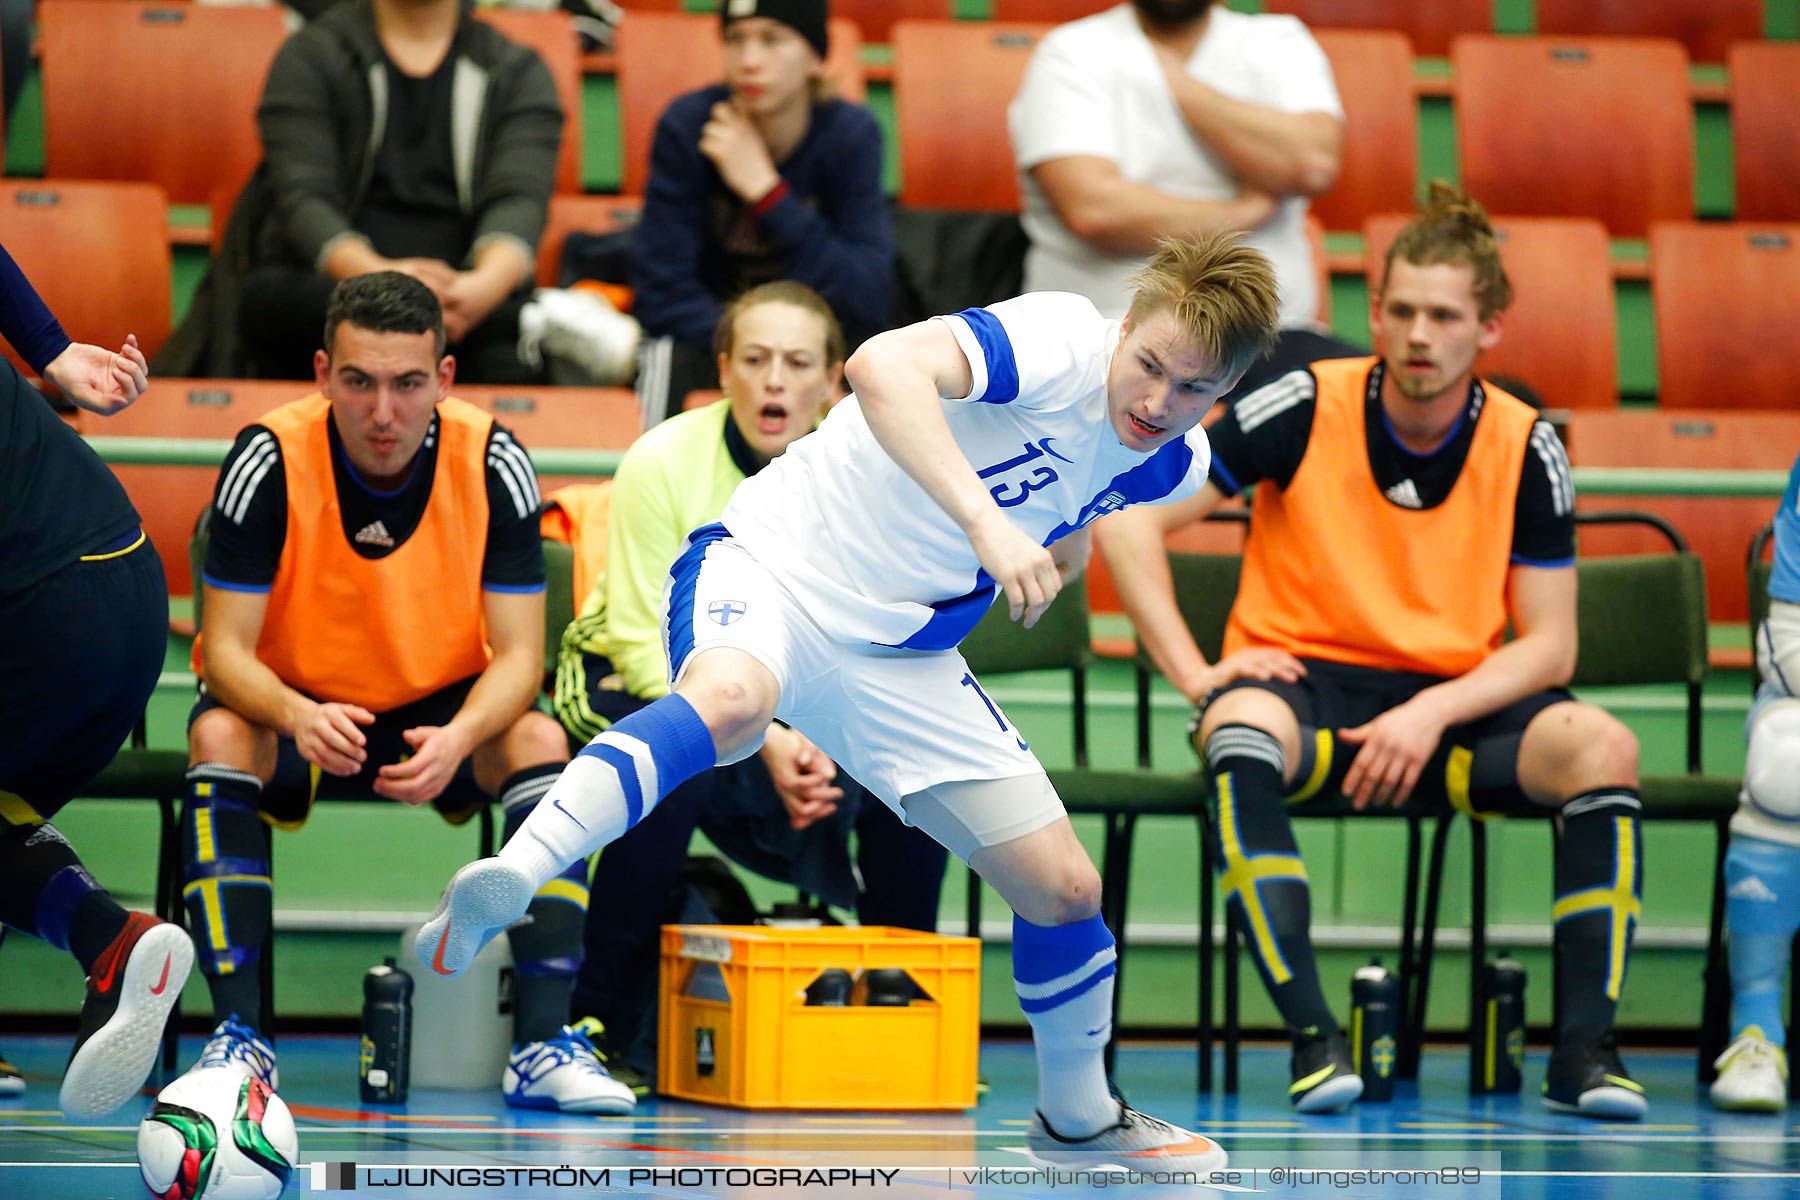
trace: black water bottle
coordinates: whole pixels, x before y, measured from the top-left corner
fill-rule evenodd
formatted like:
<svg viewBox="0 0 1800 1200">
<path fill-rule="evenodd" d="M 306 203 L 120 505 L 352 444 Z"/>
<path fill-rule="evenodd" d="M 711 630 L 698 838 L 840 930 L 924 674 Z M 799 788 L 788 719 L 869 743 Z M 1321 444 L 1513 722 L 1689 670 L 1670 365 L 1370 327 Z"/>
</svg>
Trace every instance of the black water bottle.
<svg viewBox="0 0 1800 1200">
<path fill-rule="evenodd" d="M 1480 967 L 1480 1001 L 1471 1043 L 1471 1093 L 1476 1094 L 1491 1093 L 1512 1094 L 1521 1091 L 1525 1036 L 1525 994 L 1526 974 L 1521 964 L 1503 954 L 1499 958 Z"/>
<path fill-rule="evenodd" d="M 390 956 L 382 964 L 371 968 L 365 975 L 359 1062 L 360 1096 L 364 1104 L 400 1104 L 407 1099 L 411 1042 L 413 980 Z"/>
<path fill-rule="evenodd" d="M 1362 1101 L 1385 1102 L 1392 1098 L 1398 1060 L 1401 1023 L 1401 997 L 1398 977 L 1383 967 L 1378 958 L 1354 973 L 1352 984 L 1351 1043 L 1355 1067 L 1363 1082 Z"/>
</svg>

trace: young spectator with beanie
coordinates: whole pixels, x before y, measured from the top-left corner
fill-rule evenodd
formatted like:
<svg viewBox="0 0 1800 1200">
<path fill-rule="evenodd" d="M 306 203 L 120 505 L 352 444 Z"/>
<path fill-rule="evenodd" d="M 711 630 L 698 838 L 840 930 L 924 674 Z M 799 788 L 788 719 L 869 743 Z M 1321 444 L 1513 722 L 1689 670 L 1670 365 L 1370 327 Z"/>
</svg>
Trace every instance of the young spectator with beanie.
<svg viewBox="0 0 1800 1200">
<path fill-rule="evenodd" d="M 748 288 L 785 277 L 816 290 L 840 317 L 853 344 L 885 326 L 892 297 L 892 230 L 881 184 L 883 152 L 880 129 L 866 108 L 832 96 L 823 74 L 828 45 L 826 0 L 726 0 L 721 10 L 725 81 L 676 98 L 662 115 L 653 140 L 649 179 L 635 245 L 636 314 L 650 343 L 643 358 L 639 387 L 653 421 L 678 408 L 687 391 L 718 386 L 711 339 L 725 304 Z"/>
</svg>

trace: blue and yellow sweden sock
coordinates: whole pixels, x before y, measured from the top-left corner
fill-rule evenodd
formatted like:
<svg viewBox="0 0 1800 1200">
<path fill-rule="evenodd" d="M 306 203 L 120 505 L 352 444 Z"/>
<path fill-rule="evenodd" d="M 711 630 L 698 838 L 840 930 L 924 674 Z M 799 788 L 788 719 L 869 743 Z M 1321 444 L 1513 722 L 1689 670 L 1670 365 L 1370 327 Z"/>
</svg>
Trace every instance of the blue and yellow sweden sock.
<svg viewBox="0 0 1800 1200">
<path fill-rule="evenodd" d="M 240 1021 L 262 1032 L 263 1018 L 258 965 L 271 928 L 272 896 L 269 830 L 260 815 L 262 785 L 254 775 L 215 763 L 200 763 L 187 771 L 189 792 L 183 815 L 181 836 L 184 864 L 183 897 L 200 967 L 210 986 L 216 1021 L 235 1013 Z"/>
<path fill-rule="evenodd" d="M 514 1036 L 518 1043 L 549 1040 L 569 1021 L 571 992 L 582 959 L 582 937 L 588 904 L 588 860 L 581 857 L 537 890 L 523 922 L 509 931 L 516 986 Z M 499 799 L 505 811 L 505 837 L 509 842 L 564 768 L 562 763 L 551 763 L 515 771 L 502 785 Z"/>
<path fill-rule="evenodd" d="M 1725 862 L 1734 1038 L 1750 1025 L 1759 1026 L 1769 1041 L 1785 1048 L 1783 989 L 1788 975 L 1793 938 L 1800 927 L 1800 847 L 1733 833 Z"/>
<path fill-rule="evenodd" d="M 1285 761 L 1280 741 L 1265 731 L 1243 724 L 1224 724 L 1215 729 L 1205 744 L 1205 758 L 1215 784 L 1220 881 L 1225 901 L 1238 904 L 1252 958 L 1285 1022 L 1294 1029 L 1331 1033 L 1338 1028 L 1319 983 L 1310 936 L 1310 887 L 1285 808 Z"/>
<path fill-rule="evenodd" d="M 1641 913 L 1642 875 L 1641 803 L 1634 788 L 1610 787 L 1589 791 L 1568 801 L 1561 810 L 1562 834 L 1555 864 L 1554 945 L 1562 1007 L 1558 1043 L 1581 1044 L 1596 1040 L 1613 1027 L 1617 1002 L 1623 986 L 1632 938 Z"/>
<path fill-rule="evenodd" d="M 90 875 L 68 842 L 54 826 L 42 820 L 21 800 L 6 794 L 13 801 L 0 816 L 0 923 L 38 937 L 55 947 L 73 952 L 85 972 L 123 929 L 128 915 Z"/>
</svg>

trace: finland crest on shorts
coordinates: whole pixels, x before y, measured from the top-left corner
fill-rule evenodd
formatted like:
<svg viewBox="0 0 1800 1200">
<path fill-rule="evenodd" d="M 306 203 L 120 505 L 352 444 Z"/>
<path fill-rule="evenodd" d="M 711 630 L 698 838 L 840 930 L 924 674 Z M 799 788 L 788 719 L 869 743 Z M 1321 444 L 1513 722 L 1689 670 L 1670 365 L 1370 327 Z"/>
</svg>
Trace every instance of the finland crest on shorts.
<svg viewBox="0 0 1800 1200">
<path fill-rule="evenodd" d="M 922 652 L 834 641 L 808 613 L 803 602 L 718 525 L 696 532 L 670 572 L 665 613 L 671 684 L 677 684 L 696 653 L 725 646 L 750 654 L 774 674 L 783 692 L 776 716 L 804 733 L 843 769 L 894 808 L 903 797 L 944 782 L 1012 778 L 1042 771 L 1027 742 L 954 650 Z M 755 752 L 748 746 L 736 759 Z"/>
</svg>

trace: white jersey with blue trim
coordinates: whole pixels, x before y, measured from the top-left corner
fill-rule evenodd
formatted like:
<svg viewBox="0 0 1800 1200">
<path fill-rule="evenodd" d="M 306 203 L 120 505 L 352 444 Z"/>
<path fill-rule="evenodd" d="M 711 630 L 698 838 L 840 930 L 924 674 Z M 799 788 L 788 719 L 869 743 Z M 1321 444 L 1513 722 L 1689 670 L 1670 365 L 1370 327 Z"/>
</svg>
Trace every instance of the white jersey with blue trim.
<svg viewBox="0 0 1800 1200">
<path fill-rule="evenodd" d="M 1800 460 L 1796 460 L 1775 519 L 1775 557 L 1769 589 L 1771 598 L 1790 603 L 1800 603 Z"/>
<path fill-rule="evenodd" d="M 958 644 L 991 604 L 996 590 L 961 529 L 878 444 L 854 394 L 837 404 L 819 429 L 739 486 L 721 518 L 722 525 L 797 596 L 828 635 L 839 640 L 921 650 L 944 649 Z M 971 394 L 940 402 L 951 433 L 1004 512 L 1018 527 L 1046 546 L 1108 512 L 1133 504 L 1173 501 L 1194 494 L 1206 481 L 1211 453 L 1199 427 L 1147 454 L 1123 446 L 1109 420 L 1105 382 L 1122 330 L 1080 295 L 1035 293 L 944 318 L 972 367 Z"/>
</svg>

